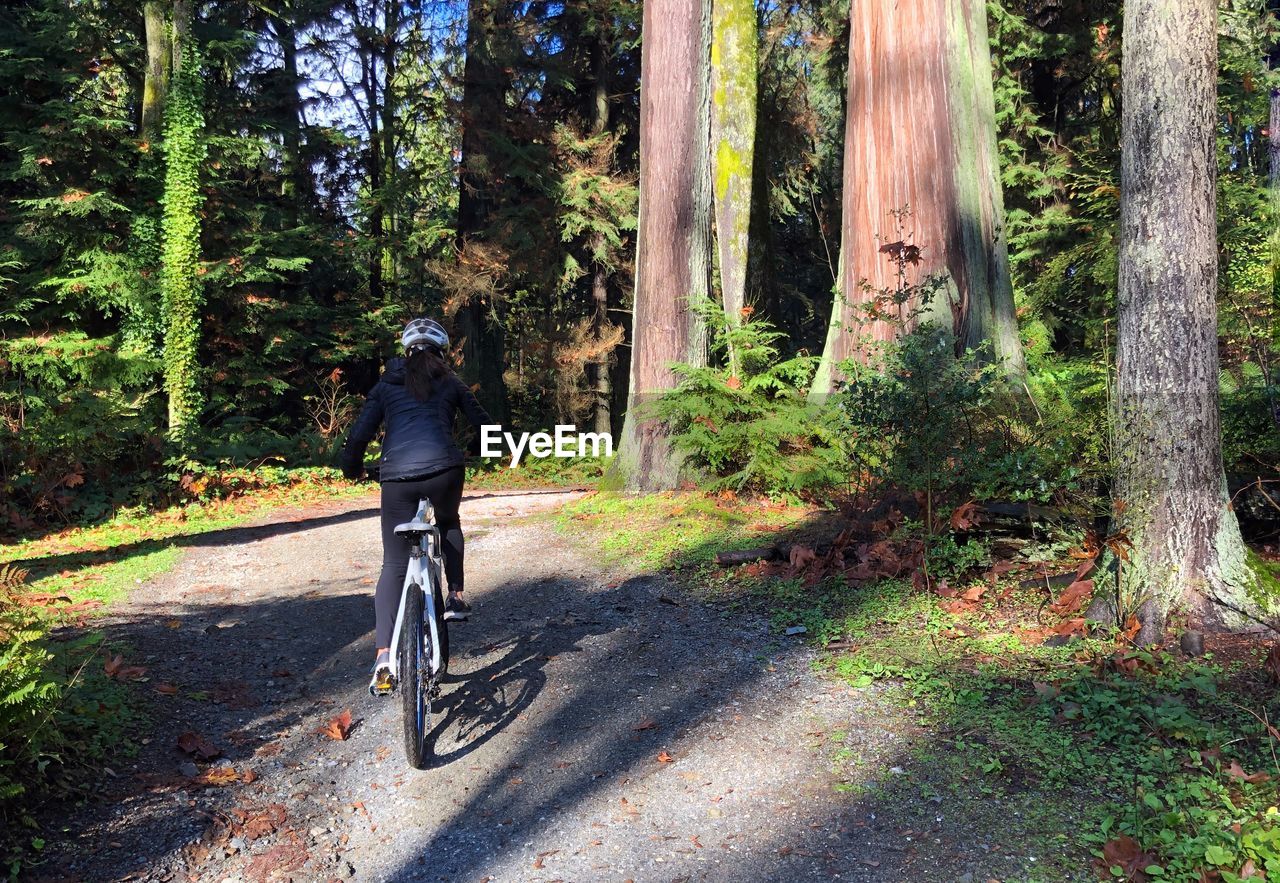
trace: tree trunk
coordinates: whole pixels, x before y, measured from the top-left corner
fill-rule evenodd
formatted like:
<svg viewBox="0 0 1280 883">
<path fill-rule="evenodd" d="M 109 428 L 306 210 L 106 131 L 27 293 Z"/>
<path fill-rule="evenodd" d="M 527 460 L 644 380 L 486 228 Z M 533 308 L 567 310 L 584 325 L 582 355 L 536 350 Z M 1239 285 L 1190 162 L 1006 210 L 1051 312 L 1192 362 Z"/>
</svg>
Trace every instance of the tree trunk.
<svg viewBox="0 0 1280 883">
<path fill-rule="evenodd" d="M 281 182 L 281 194 L 285 201 L 286 219 L 290 227 L 297 227 L 300 205 L 310 194 L 311 189 L 301 155 L 301 134 L 302 116 L 300 104 L 296 25 L 291 17 L 293 13 L 290 9 L 274 20 L 276 36 L 282 52 L 283 68 L 283 92 L 280 111 L 282 145 Z"/>
<path fill-rule="evenodd" d="M 1142 622 L 1141 643 L 1160 641 L 1170 608 L 1184 603 L 1204 627 L 1239 627 L 1264 614 L 1264 602 L 1251 571 L 1237 521 L 1228 501 L 1220 448 L 1216 291 L 1217 278 L 1215 113 L 1217 17 L 1215 0 L 1131 0 L 1124 19 L 1122 73 L 1121 227 L 1119 261 L 1119 319 L 1115 395 L 1117 470 L 1115 488 L 1116 527 L 1132 543 L 1113 592 L 1101 593 L 1091 613 L 1106 609 L 1123 619 L 1136 612 Z"/>
<path fill-rule="evenodd" d="M 866 320 L 863 308 L 879 291 L 895 289 L 897 268 L 878 248 L 906 236 L 921 249 L 921 262 L 909 269 L 908 284 L 916 284 L 938 273 L 946 284 L 922 317 L 953 329 L 962 348 L 990 345 L 990 355 L 1018 375 L 1025 370 L 1011 287 L 996 144 L 994 105 L 985 5 L 979 0 L 862 0 L 853 4 L 850 32 L 844 172 L 841 297 L 833 304 L 832 325 L 821 374 L 830 386 L 836 364 L 849 357 L 868 358 L 868 342 L 891 340 L 899 330 L 898 322 Z M 893 213 L 904 209 L 911 213 L 900 231 Z"/>
<path fill-rule="evenodd" d="M 711 131 L 713 161 L 716 241 L 718 248 L 722 302 L 728 324 L 735 328 L 743 319 L 751 213 L 756 117 L 757 78 L 757 25 L 754 0 L 713 0 L 712 39 L 710 58 L 712 84 Z M 736 354 L 730 349 L 729 358 L 732 366 L 737 366 Z"/>
<path fill-rule="evenodd" d="M 1273 192 L 1280 192 L 1280 89 L 1271 89 L 1270 94 L 1270 107 L 1268 131 L 1269 184 Z"/>
<path fill-rule="evenodd" d="M 387 0 L 384 5 L 382 44 L 382 82 L 379 91 L 381 98 L 381 159 L 383 166 L 381 191 L 376 195 L 381 215 L 378 233 L 381 254 L 380 266 L 384 275 L 384 288 L 390 278 L 393 292 L 397 275 L 396 252 L 394 238 L 397 219 L 398 187 L 397 147 L 395 139 L 396 125 L 395 81 L 397 66 L 400 0 Z"/>
<path fill-rule="evenodd" d="M 608 97 L 609 49 L 603 30 L 595 35 L 592 47 L 593 89 L 591 136 L 599 136 L 608 130 L 609 122 L 609 104 Z M 611 372 L 612 352 L 602 352 L 594 359 L 592 380 L 593 402 L 593 432 L 612 434 L 612 416 L 611 403 L 612 395 Z M 609 275 L 606 266 L 601 261 L 595 261 L 592 268 L 593 332 L 597 341 L 601 341 L 609 328 Z"/>
<path fill-rule="evenodd" d="M 630 383 L 627 412 L 613 475 L 630 490 L 656 491 L 675 487 L 681 467 L 670 445 L 666 427 L 646 412 L 655 398 L 674 387 L 677 378 L 669 365 L 677 360 L 705 364 L 705 330 L 693 309 L 708 293 L 709 175 L 708 146 L 709 17 L 704 5 L 683 0 L 649 0 L 644 4 L 642 36 L 640 148 L 640 189 Z"/>
<path fill-rule="evenodd" d="M 509 77 L 497 56 L 495 44 L 501 34 L 512 26 L 512 5 L 501 0 L 469 0 L 462 105 L 462 152 L 458 211 L 457 246 L 464 255 L 469 241 L 483 239 L 493 205 L 493 163 L 490 153 L 490 133 L 502 125 L 506 115 L 506 99 Z M 507 407 L 503 374 L 505 360 L 503 331 L 495 296 L 472 295 L 459 311 L 458 325 L 464 340 L 461 374 L 468 383 L 478 386 L 477 396 L 495 420 L 504 421 Z"/>
<path fill-rule="evenodd" d="M 172 54 L 171 63 L 171 69 L 175 76 L 182 69 L 183 51 L 190 41 L 192 24 L 194 12 L 191 0 L 173 0 L 172 13 L 172 35 L 170 45 Z"/>
<path fill-rule="evenodd" d="M 158 143 L 163 133 L 165 99 L 168 93 L 171 75 L 172 53 L 169 28 L 166 20 L 164 4 L 159 0 L 145 0 L 143 10 L 147 56 L 142 102 L 140 128 L 143 139 L 153 144 Z"/>
<path fill-rule="evenodd" d="M 168 436 L 183 454 L 194 455 L 194 433 L 203 404 L 200 382 L 199 346 L 203 299 L 200 270 L 201 209 L 205 201 L 199 176 L 205 160 L 203 101 L 203 82 L 198 58 L 188 45 L 182 48 L 183 65 L 175 68 L 174 86 L 167 105 L 164 137 L 165 171 L 162 224 L 163 243 L 161 285 L 165 331 L 164 354 L 164 380 L 168 401 Z"/>
</svg>

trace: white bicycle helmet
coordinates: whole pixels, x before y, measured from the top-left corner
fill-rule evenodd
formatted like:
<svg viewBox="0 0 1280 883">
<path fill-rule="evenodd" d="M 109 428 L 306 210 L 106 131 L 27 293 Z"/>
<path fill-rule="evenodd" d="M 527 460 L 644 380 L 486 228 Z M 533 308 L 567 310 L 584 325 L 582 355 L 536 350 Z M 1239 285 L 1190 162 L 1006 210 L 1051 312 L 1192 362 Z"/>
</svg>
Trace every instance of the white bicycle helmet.
<svg viewBox="0 0 1280 883">
<path fill-rule="evenodd" d="M 401 342 L 403 347 L 406 352 L 421 346 L 429 346 L 443 351 L 449 348 L 449 337 L 444 327 L 434 320 L 426 318 L 418 318 L 410 321 L 405 327 L 402 333 Z"/>
</svg>

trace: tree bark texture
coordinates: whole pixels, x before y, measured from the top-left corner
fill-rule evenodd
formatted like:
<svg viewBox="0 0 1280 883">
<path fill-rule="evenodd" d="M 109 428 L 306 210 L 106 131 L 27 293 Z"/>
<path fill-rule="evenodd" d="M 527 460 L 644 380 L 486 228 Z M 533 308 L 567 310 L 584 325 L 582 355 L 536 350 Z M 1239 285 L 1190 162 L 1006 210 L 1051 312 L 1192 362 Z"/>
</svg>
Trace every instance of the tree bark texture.
<svg viewBox="0 0 1280 883">
<path fill-rule="evenodd" d="M 1217 283 L 1215 118 L 1216 114 L 1217 15 L 1214 0 L 1130 0 L 1124 20 L 1122 74 L 1121 228 L 1119 263 L 1119 325 L 1115 389 L 1116 453 L 1116 525 L 1133 545 L 1121 563 L 1113 611 L 1122 616 L 1136 612 L 1143 624 L 1139 639 L 1146 644 L 1160 639 L 1170 607 L 1183 603 L 1209 627 L 1237 627 L 1264 613 L 1234 512 L 1227 499 L 1220 444 L 1216 290 Z"/>
<path fill-rule="evenodd" d="M 147 58 L 144 80 L 140 128 L 143 139 L 154 144 L 162 138 L 164 120 L 164 107 L 171 77 L 172 53 L 169 28 L 165 13 L 165 5 L 159 0 L 146 0 L 143 5 L 143 12 Z"/>
<path fill-rule="evenodd" d="M 709 17 L 705 5 L 687 0 L 648 0 L 643 9 L 640 141 L 640 185 L 631 369 L 628 408 L 613 474 L 630 490 L 651 491 L 673 488 L 681 470 L 662 423 L 645 413 L 647 404 L 676 385 L 676 377 L 670 366 L 675 360 L 705 364 L 705 330 L 692 308 L 707 297 L 710 253 L 709 122 Z"/>
<path fill-rule="evenodd" d="M 896 289 L 896 267 L 878 248 L 902 238 L 920 247 L 922 261 L 910 269 L 908 285 L 937 274 L 946 282 L 924 316 L 954 330 L 960 346 L 971 349 L 988 342 L 991 357 L 1004 363 L 1012 374 L 1022 374 L 1024 362 L 1012 294 L 997 153 L 992 78 L 985 5 L 981 0 L 854 0 L 851 8 L 845 149 L 840 297 L 834 303 L 823 376 L 834 379 L 833 365 L 850 357 L 867 358 L 869 341 L 889 341 L 899 330 L 895 321 L 867 321 L 862 307 L 880 291 Z M 904 209 L 911 211 L 899 231 L 893 212 Z"/>
<path fill-rule="evenodd" d="M 718 249 L 722 301 L 728 323 L 737 327 L 743 317 L 749 248 L 757 101 L 757 22 L 753 0 L 712 0 L 711 80 L 712 86 L 711 131 L 714 183 L 715 232 Z M 731 362 L 737 360 L 731 351 Z"/>
</svg>

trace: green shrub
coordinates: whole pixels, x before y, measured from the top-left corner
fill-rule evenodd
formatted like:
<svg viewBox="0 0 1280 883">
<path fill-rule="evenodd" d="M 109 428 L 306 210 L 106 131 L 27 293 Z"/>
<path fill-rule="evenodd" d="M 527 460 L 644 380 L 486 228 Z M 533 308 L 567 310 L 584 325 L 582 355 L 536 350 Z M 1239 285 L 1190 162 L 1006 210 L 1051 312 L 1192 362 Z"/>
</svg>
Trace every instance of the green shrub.
<svg viewBox="0 0 1280 883">
<path fill-rule="evenodd" d="M 805 355 L 782 359 L 776 344 L 783 336 L 765 321 L 748 317 L 736 328 L 730 325 L 719 307 L 711 303 L 702 310 L 710 331 L 712 355 L 726 362 L 730 348 L 737 356 L 737 373 L 726 366 L 675 365 L 680 381 L 676 388 L 659 399 L 656 415 L 671 427 L 675 449 L 686 458 L 686 464 L 705 474 L 709 488 L 757 492 L 776 496 L 812 494 L 845 484 L 849 472 L 845 443 L 848 433 L 840 410 L 807 402 L 807 389 L 819 359 Z"/>
</svg>

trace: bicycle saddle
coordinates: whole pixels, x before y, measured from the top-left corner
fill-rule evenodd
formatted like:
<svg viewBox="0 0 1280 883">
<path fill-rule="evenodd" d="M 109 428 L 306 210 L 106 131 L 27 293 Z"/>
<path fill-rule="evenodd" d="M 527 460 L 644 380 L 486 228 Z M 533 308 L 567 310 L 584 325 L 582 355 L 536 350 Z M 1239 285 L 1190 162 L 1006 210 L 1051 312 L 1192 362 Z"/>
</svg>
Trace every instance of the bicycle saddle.
<svg viewBox="0 0 1280 883">
<path fill-rule="evenodd" d="M 412 521 L 401 524 L 394 528 L 394 534 L 410 536 L 425 534 L 435 527 L 431 522 L 433 515 L 433 509 L 428 501 L 422 500 Z"/>
</svg>

